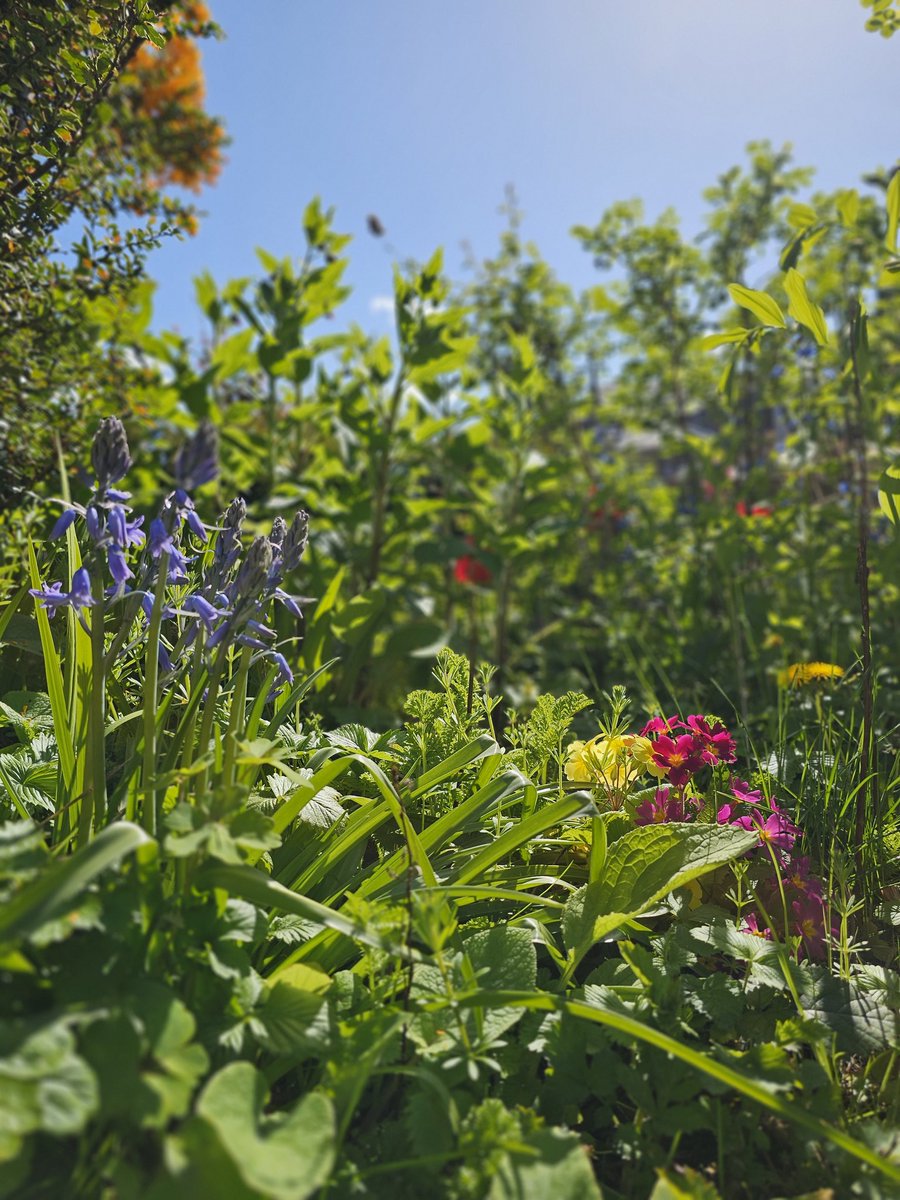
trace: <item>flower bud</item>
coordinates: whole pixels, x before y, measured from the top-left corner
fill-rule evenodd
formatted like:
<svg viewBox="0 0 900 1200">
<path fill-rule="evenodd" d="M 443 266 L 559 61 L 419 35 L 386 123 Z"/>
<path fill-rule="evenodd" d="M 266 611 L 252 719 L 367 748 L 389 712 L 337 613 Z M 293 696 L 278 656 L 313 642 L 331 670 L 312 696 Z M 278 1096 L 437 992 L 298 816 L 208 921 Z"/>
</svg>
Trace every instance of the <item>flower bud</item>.
<svg viewBox="0 0 900 1200">
<path fill-rule="evenodd" d="M 93 440 L 91 453 L 92 463 L 98 485 L 101 490 L 120 480 L 126 475 L 132 464 L 128 446 L 126 433 L 122 423 L 116 416 L 102 419 Z"/>
</svg>

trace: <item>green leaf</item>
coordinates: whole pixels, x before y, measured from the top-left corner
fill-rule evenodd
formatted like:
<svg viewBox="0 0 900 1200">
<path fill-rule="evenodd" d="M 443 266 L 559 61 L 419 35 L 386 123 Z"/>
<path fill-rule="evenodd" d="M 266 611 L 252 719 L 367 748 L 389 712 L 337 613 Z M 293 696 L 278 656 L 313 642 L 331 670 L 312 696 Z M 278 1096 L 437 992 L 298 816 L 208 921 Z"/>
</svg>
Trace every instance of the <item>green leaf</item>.
<svg viewBox="0 0 900 1200">
<path fill-rule="evenodd" d="M 739 345 L 746 341 L 749 335 L 749 331 L 743 328 L 735 328 L 707 335 L 700 339 L 699 346 L 701 350 L 708 351 L 717 348 L 722 345 L 729 344 Z"/>
<path fill-rule="evenodd" d="M 887 248 L 892 254 L 897 252 L 897 232 L 900 221 L 900 170 L 895 170 L 888 187 L 886 197 L 888 220 L 886 239 Z"/>
<path fill-rule="evenodd" d="M 313 1195 L 327 1180 L 334 1164 L 336 1137 L 334 1111 L 330 1100 L 321 1093 L 306 1094 L 290 1112 L 267 1117 L 263 1112 L 267 1099 L 265 1077 L 248 1062 L 235 1062 L 225 1067 L 214 1076 L 203 1090 L 197 1104 L 197 1116 L 216 1133 L 220 1150 L 229 1157 L 245 1185 L 270 1200 L 302 1200 Z"/>
<path fill-rule="evenodd" d="M 120 822 L 109 826 L 96 836 L 93 841 L 69 858 L 56 863 L 24 887 L 5 904 L 0 912 L 0 943 L 32 933 L 42 925 L 66 915 L 75 907 L 83 894 L 99 875 L 142 846 L 151 844 L 152 840 L 139 826 L 125 822 Z"/>
<path fill-rule="evenodd" d="M 58 1136 L 81 1132 L 98 1107 L 98 1089 L 94 1075 L 83 1059 L 76 1054 L 74 1034 L 60 1021 L 35 1030 L 17 1022 L 0 1023 L 0 1162 L 16 1158 L 23 1137 L 40 1129 Z"/>
<path fill-rule="evenodd" d="M 54 644 L 47 613 L 42 604 L 35 599 L 36 615 L 41 643 L 44 667 L 61 767 L 61 776 L 66 795 L 70 790 L 75 774 L 75 755 L 70 734 L 69 716 L 65 696 L 65 691 L 59 658 Z M 28 546 L 29 568 L 33 589 L 40 589 L 42 585 L 33 543 L 29 540 Z"/>
<path fill-rule="evenodd" d="M 876 996 L 864 991 L 851 981 L 839 979 L 821 970 L 800 987 L 800 1002 L 807 1016 L 821 1023 L 836 1035 L 837 1048 L 843 1052 L 867 1054 L 900 1045 L 900 1014 L 886 1005 Z"/>
<path fill-rule="evenodd" d="M 892 523 L 896 525 L 900 519 L 900 502 L 898 498 L 900 494 L 900 463 L 896 463 L 885 469 L 878 481 L 878 499 L 880 508 Z"/>
<path fill-rule="evenodd" d="M 818 345 L 828 345 L 828 331 L 823 310 L 809 298 L 804 278 L 792 267 L 785 273 L 784 286 L 789 298 L 788 313 L 799 323 L 812 333 Z"/>
<path fill-rule="evenodd" d="M 265 1002 L 255 1013 L 264 1026 L 266 1045 L 277 1054 L 293 1054 L 304 1046 L 309 1025 L 324 1003 L 324 995 L 331 986 L 331 977 L 326 973 L 310 965 L 296 963 L 285 968 L 274 977 Z"/>
<path fill-rule="evenodd" d="M 491 1185 L 487 1200 L 546 1200 L 549 1196 L 556 1200 L 602 1200 L 602 1193 L 596 1182 L 589 1158 L 577 1135 L 566 1130 L 556 1128 L 536 1130 L 528 1135 L 529 1154 L 511 1152 L 505 1155 Z"/>
<path fill-rule="evenodd" d="M 750 849 L 758 841 L 756 833 L 725 825 L 662 824 L 636 828 L 614 843 L 609 850 L 602 878 L 574 893 L 567 903 L 563 921 L 565 941 L 570 953 L 570 972 L 592 945 L 646 910 L 673 890 L 720 866 Z"/>
<path fill-rule="evenodd" d="M 784 315 L 776 300 L 765 292 L 747 288 L 739 284 L 730 284 L 727 288 L 733 301 L 739 306 L 751 312 L 766 326 L 786 328 L 786 321 Z"/>
</svg>

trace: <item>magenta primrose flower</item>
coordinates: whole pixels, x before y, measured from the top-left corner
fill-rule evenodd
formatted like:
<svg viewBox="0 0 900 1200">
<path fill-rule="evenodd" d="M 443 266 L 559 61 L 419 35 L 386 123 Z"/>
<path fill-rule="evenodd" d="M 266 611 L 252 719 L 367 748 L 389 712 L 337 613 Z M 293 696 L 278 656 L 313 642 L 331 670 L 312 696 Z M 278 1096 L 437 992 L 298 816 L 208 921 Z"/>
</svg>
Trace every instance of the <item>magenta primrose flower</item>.
<svg viewBox="0 0 900 1200">
<path fill-rule="evenodd" d="M 766 817 L 763 811 L 755 810 L 748 815 L 734 818 L 730 823 L 746 830 L 757 832 L 761 845 L 771 845 L 776 851 L 790 853 L 800 831 L 790 820 L 785 812 L 779 808 L 774 799 L 769 799 L 771 813 Z"/>
<path fill-rule="evenodd" d="M 677 787 L 684 786 L 690 779 L 704 764 L 700 747 L 694 734 L 683 734 L 675 738 L 662 734 L 656 740 L 653 745 L 652 757 L 654 762 L 666 771 L 669 783 Z"/>
<path fill-rule="evenodd" d="M 648 737 L 653 734 L 669 734 L 675 730 L 680 728 L 684 728 L 683 722 L 674 714 L 671 718 L 666 719 L 661 716 L 655 716 L 649 720 L 640 732 L 641 736 Z"/>
<path fill-rule="evenodd" d="M 635 825 L 641 825 L 676 822 L 684 822 L 690 820 L 692 815 L 689 811 L 682 796 L 678 795 L 672 796 L 670 788 L 665 787 L 657 790 L 653 799 L 644 801 L 635 809 Z"/>
<path fill-rule="evenodd" d="M 701 744 L 701 758 L 708 765 L 715 765 L 720 762 L 734 762 L 737 755 L 734 738 L 720 721 L 714 721 L 711 725 L 707 718 L 700 715 L 692 715 L 687 718 L 686 727 L 694 734 Z"/>
<path fill-rule="evenodd" d="M 741 927 L 741 932 L 748 933 L 766 940 L 772 940 L 772 933 L 770 929 L 761 924 L 758 916 L 754 911 L 747 914 Z"/>
</svg>

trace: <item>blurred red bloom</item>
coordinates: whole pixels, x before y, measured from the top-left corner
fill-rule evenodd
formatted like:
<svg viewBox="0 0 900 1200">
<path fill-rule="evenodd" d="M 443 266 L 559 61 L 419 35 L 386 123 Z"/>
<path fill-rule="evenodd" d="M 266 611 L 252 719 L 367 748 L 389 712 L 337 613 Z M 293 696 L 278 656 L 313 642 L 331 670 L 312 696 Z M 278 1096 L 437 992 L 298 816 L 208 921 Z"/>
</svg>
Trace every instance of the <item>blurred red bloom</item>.
<svg viewBox="0 0 900 1200">
<path fill-rule="evenodd" d="M 472 555 L 467 554 L 459 557 L 454 563 L 454 576 L 457 582 L 464 584 L 484 585 L 490 583 L 492 579 L 492 573 L 488 567 Z"/>
</svg>

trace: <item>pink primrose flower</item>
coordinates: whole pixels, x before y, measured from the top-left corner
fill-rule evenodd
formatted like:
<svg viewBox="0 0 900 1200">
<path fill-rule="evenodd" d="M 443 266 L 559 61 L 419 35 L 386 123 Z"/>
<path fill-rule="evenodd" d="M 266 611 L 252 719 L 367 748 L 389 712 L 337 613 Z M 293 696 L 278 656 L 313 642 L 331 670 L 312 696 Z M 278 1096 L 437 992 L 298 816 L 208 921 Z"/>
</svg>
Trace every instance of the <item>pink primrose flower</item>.
<svg viewBox="0 0 900 1200">
<path fill-rule="evenodd" d="M 684 786 L 695 773 L 704 765 L 701 753 L 702 748 L 694 734 L 683 734 L 674 739 L 662 733 L 654 744 L 652 757 L 655 763 L 666 771 L 669 782 L 676 787 Z"/>
</svg>

